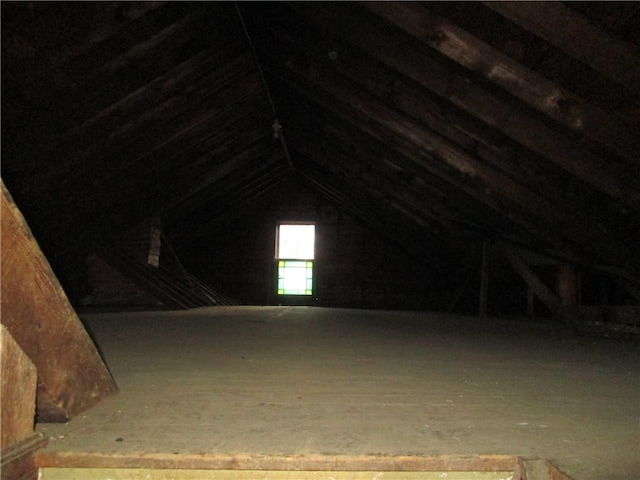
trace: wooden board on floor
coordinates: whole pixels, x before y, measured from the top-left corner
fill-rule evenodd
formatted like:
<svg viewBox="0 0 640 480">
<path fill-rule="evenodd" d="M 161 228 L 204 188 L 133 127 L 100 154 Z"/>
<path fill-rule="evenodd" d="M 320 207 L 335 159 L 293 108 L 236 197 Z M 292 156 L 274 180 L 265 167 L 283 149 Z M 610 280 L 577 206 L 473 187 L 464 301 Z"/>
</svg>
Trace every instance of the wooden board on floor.
<svg viewBox="0 0 640 480">
<path fill-rule="evenodd" d="M 36 454 L 36 464 L 41 468 L 62 468 L 72 466 L 76 468 L 94 468 L 117 469 L 124 468 L 163 469 L 240 470 L 283 471 L 474 471 L 509 471 L 518 470 L 521 465 L 517 456 L 509 455 L 446 455 L 426 456 L 404 455 L 326 455 L 318 454 L 296 455 L 236 454 L 187 454 L 136 452 L 121 454 L 107 454 L 83 452 L 60 452 L 43 449 Z"/>
<path fill-rule="evenodd" d="M 1 281 L 1 322 L 37 368 L 39 378 L 36 401 L 38 420 L 45 422 L 62 422 L 98 403 L 101 399 L 117 390 L 116 385 L 84 327 L 70 304 L 66 295 L 17 206 L 2 182 L 1 213 L 1 258 L 2 264 Z"/>
<path fill-rule="evenodd" d="M 383 472 L 375 471 L 281 471 L 259 470 L 175 470 L 125 469 L 107 469 L 47 468 L 40 471 L 40 480 L 131 480 L 135 479 L 162 480 L 169 478 L 176 480 L 440 480 L 444 478 L 448 480 L 513 480 L 513 472 L 504 471 L 484 472 L 469 471 L 465 472 L 443 471 L 410 472 L 402 471 Z"/>
<path fill-rule="evenodd" d="M 523 458 L 506 455 L 471 455 L 407 456 L 347 455 L 343 456 L 317 455 L 272 456 L 262 455 L 213 456 L 201 455 L 177 455 L 141 454 L 137 456 L 90 456 L 58 457 L 56 462 L 46 462 L 49 466 L 41 466 L 39 478 L 43 480 L 126 480 L 142 478 L 153 480 L 169 478 L 176 480 L 386 480 L 433 480 L 445 478 L 453 480 L 568 480 L 568 478 L 544 458 Z"/>
</svg>

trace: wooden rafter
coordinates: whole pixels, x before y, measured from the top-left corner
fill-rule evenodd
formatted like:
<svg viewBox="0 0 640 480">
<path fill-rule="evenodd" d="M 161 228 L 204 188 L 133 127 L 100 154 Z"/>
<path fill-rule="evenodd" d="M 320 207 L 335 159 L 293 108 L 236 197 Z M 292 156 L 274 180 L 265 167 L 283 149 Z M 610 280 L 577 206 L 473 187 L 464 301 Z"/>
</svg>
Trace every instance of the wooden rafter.
<svg viewBox="0 0 640 480">
<path fill-rule="evenodd" d="M 580 98 L 575 94 L 552 82 L 455 25 L 429 11 L 428 5 L 405 2 L 396 3 L 376 2 L 364 2 L 367 9 L 379 15 L 430 46 L 457 63 L 490 81 L 566 127 L 595 140 L 633 163 L 640 163 L 640 146 L 636 135 L 632 135 L 628 128 L 603 111 Z"/>
<path fill-rule="evenodd" d="M 545 237 L 552 239 L 555 235 L 552 231 L 563 232 L 561 237 L 555 238 L 556 247 L 564 250 L 576 235 L 583 239 L 589 237 L 594 239 L 588 243 L 601 246 L 591 254 L 599 255 L 605 243 L 611 246 L 618 243 L 616 239 L 594 228 L 574 213 L 564 210 L 562 204 L 554 204 L 530 191 L 526 186 L 517 182 L 463 151 L 457 146 L 425 128 L 403 112 L 392 108 L 366 91 L 366 79 L 362 79 L 362 85 L 356 85 L 332 71 L 339 67 L 312 60 L 315 56 L 303 50 L 294 57 L 294 39 L 290 39 L 291 43 L 286 47 L 289 57 L 285 69 L 278 73 L 282 80 L 296 84 L 296 88 L 303 90 L 326 108 L 359 125 L 367 132 L 380 140 L 394 145 L 420 165 L 443 174 L 443 164 L 455 174 L 444 178 L 490 205 L 502 202 L 498 210 L 509 211 L 509 218 L 522 226 L 534 236 L 543 231 Z M 607 253 L 617 257 L 623 255 L 630 259 L 634 257 L 623 244 Z M 279 37 L 282 42 L 289 36 L 286 31 L 279 31 Z M 604 234 L 609 240 L 595 239 Z"/>
<path fill-rule="evenodd" d="M 301 162 L 306 167 L 300 170 L 301 174 L 314 188 L 331 202 L 360 221 L 369 228 L 388 239 L 416 257 L 428 262 L 429 266 L 444 279 L 451 280 L 452 274 L 456 267 L 464 262 L 464 254 L 455 255 L 452 249 L 427 230 L 411 227 L 405 216 L 396 214 L 390 206 L 383 203 L 375 203 L 376 208 L 372 208 L 372 199 L 365 195 L 361 191 L 352 189 L 347 185 L 336 175 L 319 165 L 315 161 L 302 158 Z M 442 268 L 442 259 L 446 259 L 449 268 Z"/>
<path fill-rule="evenodd" d="M 235 215 L 248 203 L 257 199 L 279 184 L 291 174 L 291 170 L 283 159 L 280 151 L 254 158 L 250 164 L 229 174 L 218 182 L 212 183 L 206 188 L 172 205 L 162 213 L 163 220 L 168 230 L 177 232 L 172 238 L 172 243 L 183 248 L 209 232 L 212 225 L 219 225 Z M 189 230 L 180 229 L 180 225 L 190 225 Z"/>
<path fill-rule="evenodd" d="M 557 47 L 603 74 L 625 86 L 636 94 L 640 94 L 640 53 L 636 48 L 598 28 L 583 16 L 573 11 L 560 2 L 513 2 L 497 1 L 495 2 L 482 2 L 486 6 Z"/>
<path fill-rule="evenodd" d="M 341 32 L 349 32 L 348 41 L 375 59 L 396 70 L 438 96 L 500 131 L 504 134 L 547 159 L 593 187 L 636 210 L 640 210 L 640 180 L 632 168 L 617 164 L 612 169 L 612 161 L 603 159 L 549 127 L 523 109 L 492 93 L 446 66 L 437 62 L 417 49 L 407 48 L 406 40 L 355 16 L 349 8 L 336 5 L 329 10 L 314 4 L 297 9 L 306 20 L 330 31 L 336 38 L 345 37 Z"/>
<path fill-rule="evenodd" d="M 249 55 L 221 59 L 210 52 L 205 52 L 155 80 L 131 96 L 120 99 L 86 123 L 70 132 L 67 141 L 42 151 L 41 156 L 57 162 L 58 168 L 52 172 L 48 170 L 37 176 L 35 184 L 40 188 L 52 188 L 62 182 L 71 186 L 84 176 L 89 168 L 103 166 L 105 175 L 112 175 L 155 149 L 161 148 L 178 132 L 185 132 L 203 122 L 210 122 L 230 103 L 224 103 L 217 93 L 231 85 L 228 102 L 247 96 L 247 89 L 259 88 L 259 80 L 256 76 L 245 78 L 249 73 L 254 71 Z M 135 122 L 121 122 L 123 118 L 137 118 Z M 193 76 L 199 78 L 198 82 L 193 81 Z M 185 102 L 186 95 L 192 102 Z"/>
</svg>

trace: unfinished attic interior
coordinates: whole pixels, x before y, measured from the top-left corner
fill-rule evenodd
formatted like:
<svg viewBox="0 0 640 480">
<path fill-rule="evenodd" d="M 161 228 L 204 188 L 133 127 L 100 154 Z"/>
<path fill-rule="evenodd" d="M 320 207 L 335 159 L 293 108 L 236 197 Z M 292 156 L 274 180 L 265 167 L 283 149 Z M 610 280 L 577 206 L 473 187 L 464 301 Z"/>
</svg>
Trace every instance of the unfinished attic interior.
<svg viewBox="0 0 640 480">
<path fill-rule="evenodd" d="M 632 480 L 640 474 L 640 2 L 24 2 L 3 1 L 2 8 L 2 479 L 123 478 L 274 478 L 296 469 L 300 478 L 403 478 Z"/>
</svg>

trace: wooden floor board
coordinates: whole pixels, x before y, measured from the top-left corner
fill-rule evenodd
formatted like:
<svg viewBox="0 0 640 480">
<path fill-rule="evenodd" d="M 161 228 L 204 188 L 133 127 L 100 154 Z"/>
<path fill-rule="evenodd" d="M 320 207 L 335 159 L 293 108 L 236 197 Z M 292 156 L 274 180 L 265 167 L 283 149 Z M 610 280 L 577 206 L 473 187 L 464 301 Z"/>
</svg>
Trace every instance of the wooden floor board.
<svg viewBox="0 0 640 480">
<path fill-rule="evenodd" d="M 165 458 L 164 468 L 179 468 L 170 459 L 189 458 L 191 463 L 180 468 L 199 468 L 196 459 L 282 456 L 309 459 L 315 456 L 374 456 L 382 458 L 493 455 L 547 459 L 575 480 L 628 480 L 640 478 L 640 428 L 634 419 L 640 418 L 640 354 L 637 340 L 587 336 L 568 336 L 562 328 L 516 321 L 486 320 L 433 313 L 369 311 L 302 307 L 221 307 L 183 312 L 160 312 L 81 315 L 101 351 L 121 391 L 66 424 L 39 424 L 36 429 L 49 437 L 49 446 L 38 454 L 42 466 L 57 466 L 60 459 L 82 459 L 84 467 L 92 467 L 90 458 L 130 458 L 130 468 L 148 468 L 143 458 Z M 245 468 L 273 469 L 278 467 L 246 464 Z M 218 464 L 218 468 L 236 468 L 231 464 Z"/>
<path fill-rule="evenodd" d="M 453 471 L 411 472 L 344 471 L 291 471 L 233 470 L 186 470 L 120 469 L 60 468 L 46 468 L 41 470 L 40 480 L 165 480 L 169 477 L 173 480 L 441 480 L 445 478 L 449 480 L 513 480 L 513 472 L 457 472 Z"/>
</svg>

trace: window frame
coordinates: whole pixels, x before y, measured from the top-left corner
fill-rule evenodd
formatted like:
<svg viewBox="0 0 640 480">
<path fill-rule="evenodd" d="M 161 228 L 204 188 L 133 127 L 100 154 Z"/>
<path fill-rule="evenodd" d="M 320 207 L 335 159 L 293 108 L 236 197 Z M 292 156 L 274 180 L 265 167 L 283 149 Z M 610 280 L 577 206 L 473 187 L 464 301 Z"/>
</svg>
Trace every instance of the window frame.
<svg viewBox="0 0 640 480">
<path fill-rule="evenodd" d="M 315 222 L 309 221 L 281 221 L 277 223 L 276 230 L 274 252 L 275 274 L 276 285 L 275 292 L 278 298 L 287 297 L 311 298 L 315 293 L 316 242 L 317 226 Z M 281 226 L 296 226 L 313 226 L 313 258 L 296 258 L 284 257 L 280 255 Z M 306 272 L 306 280 L 311 282 L 311 288 L 309 289 L 309 283 L 305 284 L 304 293 L 285 293 L 280 291 L 284 289 L 284 284 L 281 285 L 281 279 L 284 283 L 284 273 L 281 278 L 281 268 L 287 268 L 280 262 L 306 262 L 306 267 L 296 267 L 292 266 L 288 268 L 310 268 L 312 272 Z"/>
</svg>

